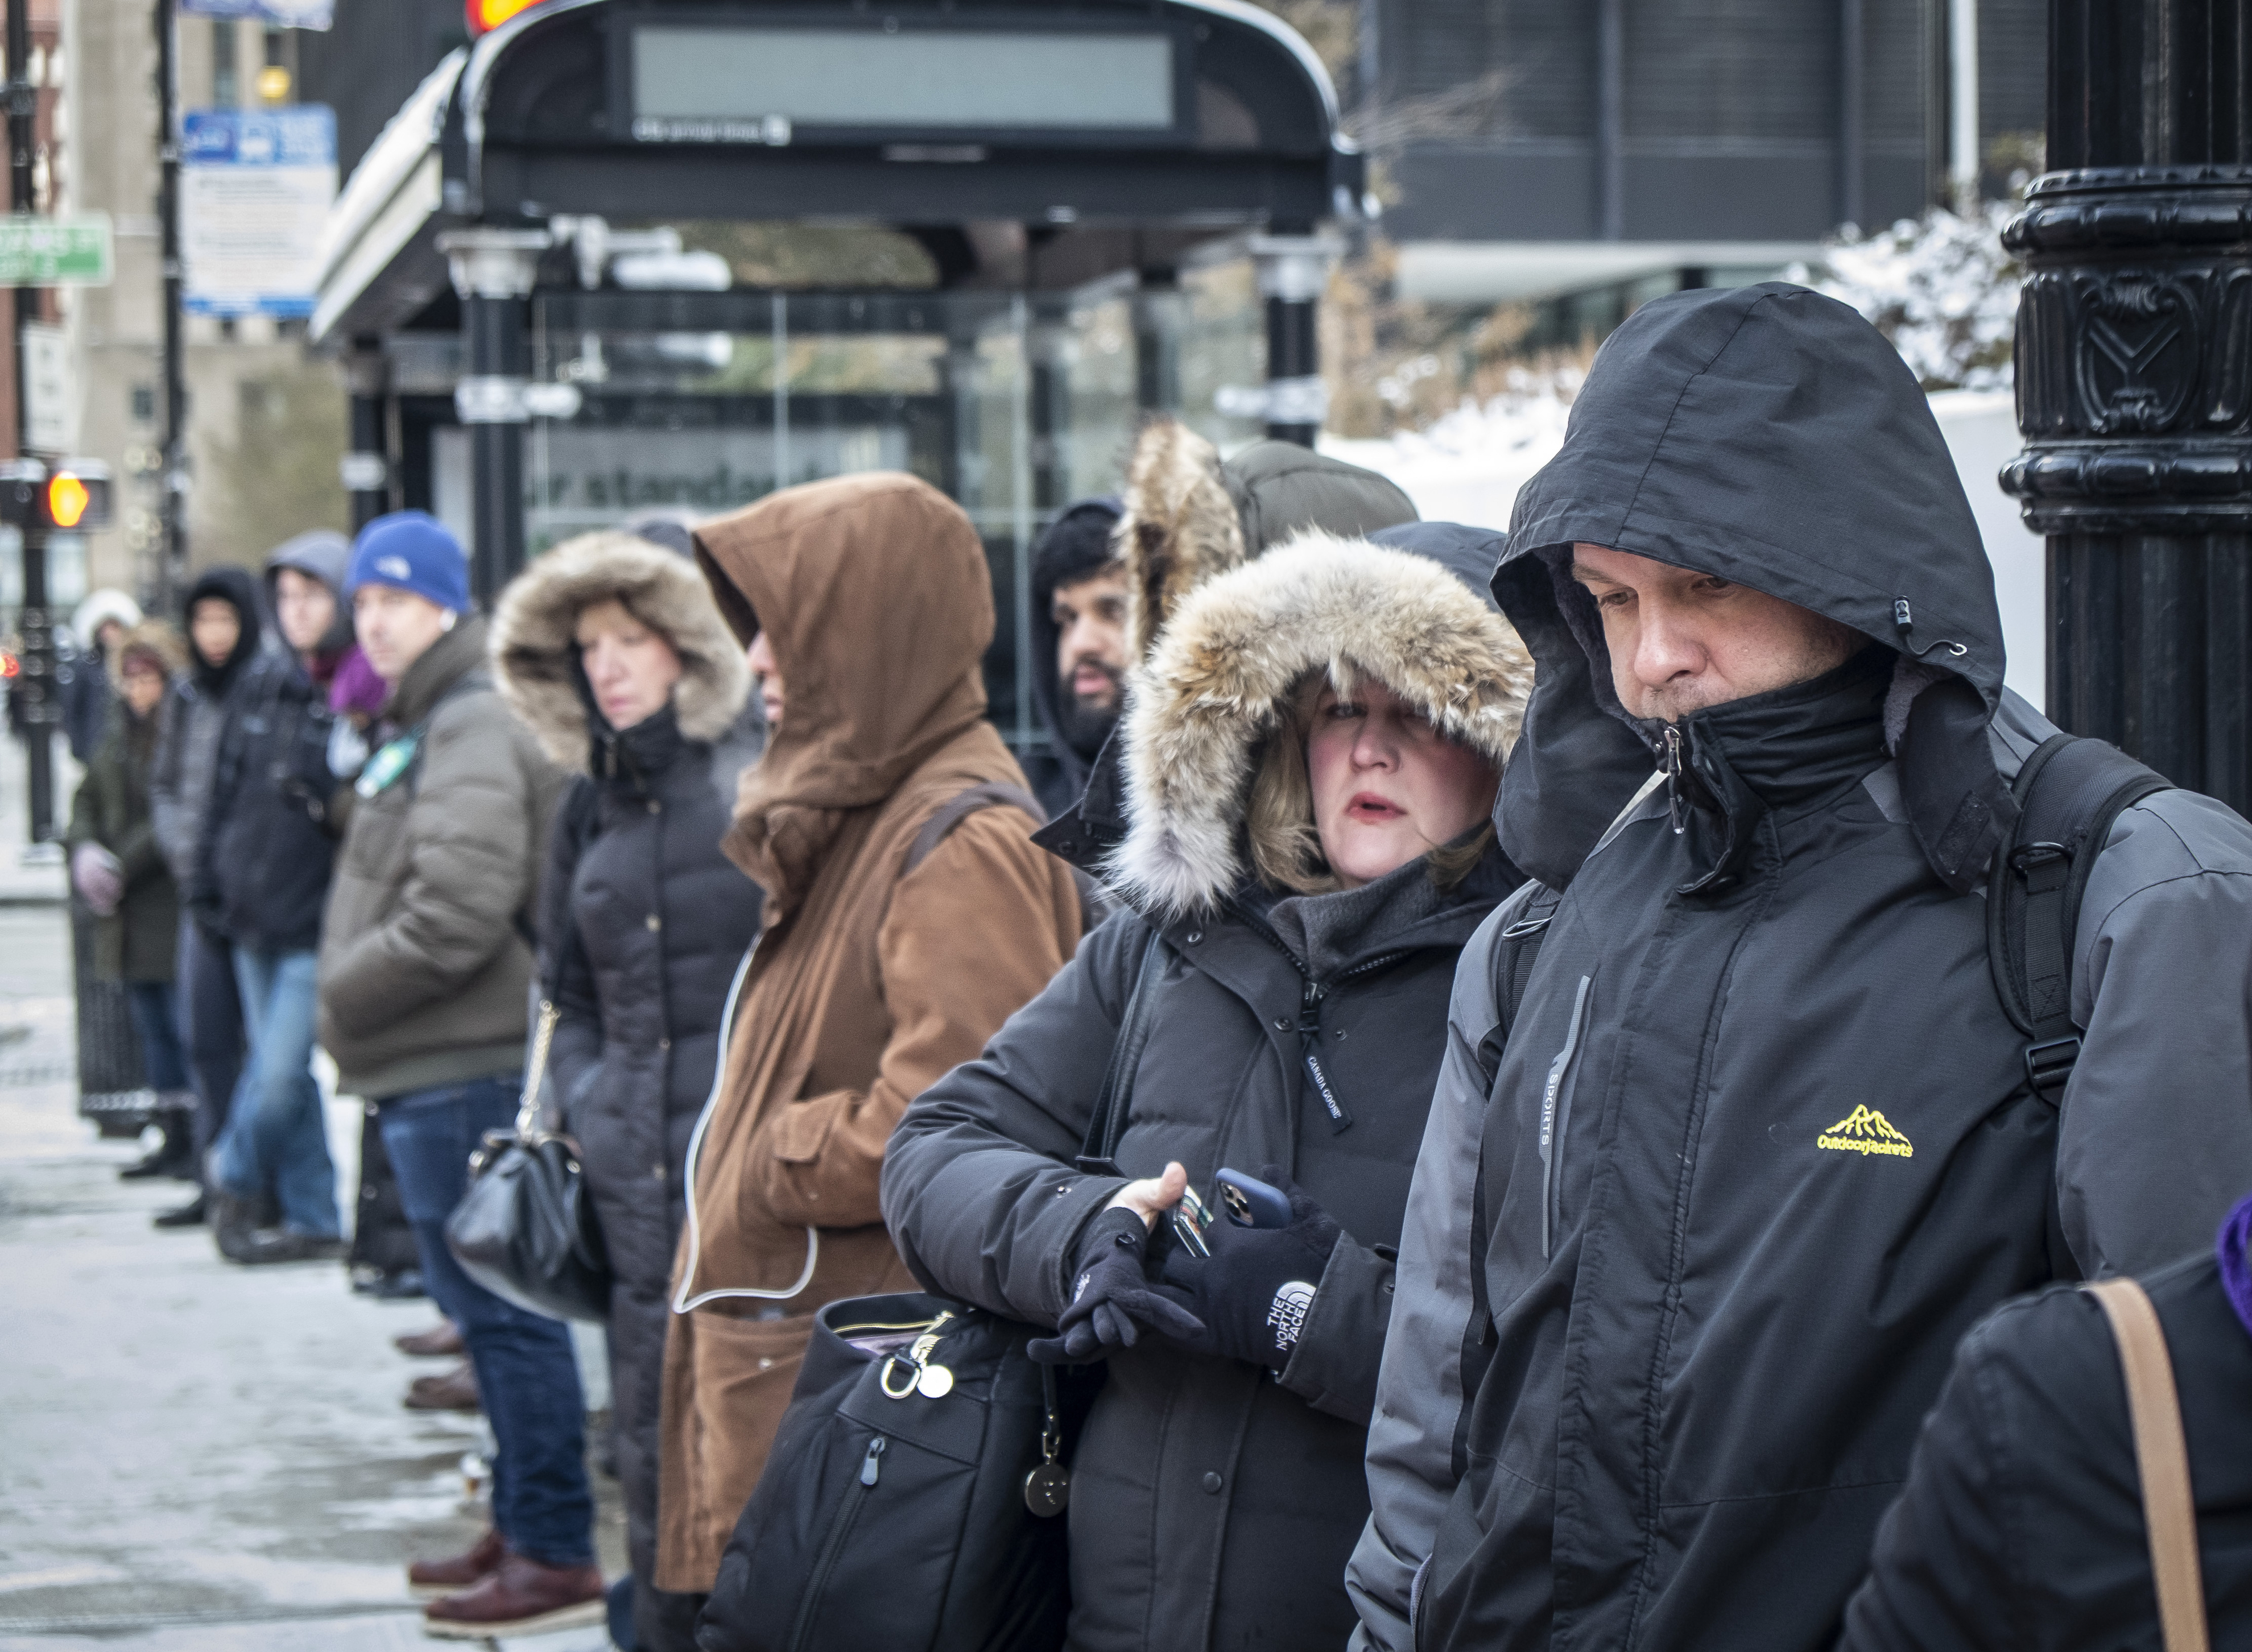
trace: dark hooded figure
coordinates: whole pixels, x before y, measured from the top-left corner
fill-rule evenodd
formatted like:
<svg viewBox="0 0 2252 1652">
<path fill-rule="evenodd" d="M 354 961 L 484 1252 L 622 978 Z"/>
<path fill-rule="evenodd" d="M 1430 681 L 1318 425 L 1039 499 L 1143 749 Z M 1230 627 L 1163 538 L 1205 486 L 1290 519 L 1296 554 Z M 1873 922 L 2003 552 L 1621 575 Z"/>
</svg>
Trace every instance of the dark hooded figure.
<svg viewBox="0 0 2252 1652">
<path fill-rule="evenodd" d="M 248 1036 L 249 1059 L 212 1160 L 213 1239 L 226 1260 L 249 1264 L 330 1259 L 341 1253 L 340 1225 L 318 1084 L 312 1072 L 317 943 L 337 843 L 337 779 L 330 766 L 329 683 L 353 643 L 351 612 L 341 593 L 351 549 L 341 533 L 318 530 L 295 536 L 268 555 L 266 591 L 282 646 L 262 653 L 230 697 L 187 903 L 197 920 L 228 941 Z M 278 1234 L 257 1234 L 259 1204 L 270 1198 L 282 1220 Z"/>
<path fill-rule="evenodd" d="M 1341 1573 L 1367 1508 L 1362 1455 L 1393 1299 L 1393 1256 L 1433 1085 L 1446 1052 L 1446 1003 L 1462 946 L 1519 878 L 1497 847 L 1485 810 L 1530 688 L 1529 659 L 1481 588 L 1498 538 L 1451 524 L 1417 524 L 1364 538 L 1308 532 L 1185 593 L 1135 681 L 1120 734 L 1129 832 L 1106 870 L 1127 910 L 1095 931 L 1040 996 L 908 1108 L 884 1161 L 883 1211 L 902 1255 L 928 1287 L 1060 1331 L 1034 1355 L 1107 1364 L 1107 1378 L 1072 1453 L 1071 1652 L 1161 1652 L 1341 1646 L 1353 1621 Z M 1192 1185 L 1213 1211 L 1222 1168 L 1265 1180 L 1289 1199 L 1287 1225 L 1207 1228 L 1208 1261 L 1194 1260 L 1156 1218 Z M 1116 1177 L 1074 1168 L 1130 1001 L 1147 968 L 1146 1043 L 1131 1065 Z"/>
<path fill-rule="evenodd" d="M 261 649 L 261 610 L 252 574 L 239 566 L 209 568 L 191 584 L 184 604 L 191 668 L 176 680 L 168 698 L 151 779 L 152 819 L 158 844 L 177 886 L 184 892 L 194 888 L 198 852 L 219 764 L 219 748 L 231 704 Z M 177 981 L 183 1036 L 198 1100 L 193 1136 L 198 1167 L 223 1128 L 243 1059 L 244 1028 L 230 945 L 222 932 L 191 913 L 180 926 Z M 201 1197 L 156 1218 L 161 1226 L 195 1225 L 205 1219 L 205 1199 Z"/>
<path fill-rule="evenodd" d="M 1047 735 L 1046 751 L 1025 754 L 1023 765 L 1034 794 L 1051 819 L 1079 801 L 1092 766 L 1122 711 L 1126 657 L 1127 579 L 1115 533 L 1123 508 L 1116 499 L 1097 497 L 1069 506 L 1039 538 L 1033 553 L 1031 610 L 1031 660 L 1034 704 Z"/>
<path fill-rule="evenodd" d="M 1535 655 L 1539 684 L 1497 807 L 1504 849 L 1560 896 L 1504 1031 L 1495 952 L 1533 896 L 1508 903 L 1463 953 L 1449 1045 L 1418 1168 L 1369 1462 L 1374 1513 L 1349 1574 L 1367 1644 L 1390 1648 L 1813 1649 L 1830 1645 L 1962 1334 L 1996 1303 L 2054 1280 L 2146 1267 L 2205 1243 L 2252 1170 L 2252 827 L 2210 798 L 2163 790 L 2123 814 L 2095 860 L 2072 954 L 2071 1010 L 2085 1045 L 2059 1107 L 2038 1093 L 1990 972 L 1983 880 L 2018 816 L 2010 781 L 2054 727 L 2007 691 L 1991 573 L 1953 464 L 1912 372 L 1852 309 L 1802 288 L 1775 283 L 1666 297 L 1637 311 L 1598 354 L 1558 457 L 1523 489 L 1494 590 Z"/>
</svg>

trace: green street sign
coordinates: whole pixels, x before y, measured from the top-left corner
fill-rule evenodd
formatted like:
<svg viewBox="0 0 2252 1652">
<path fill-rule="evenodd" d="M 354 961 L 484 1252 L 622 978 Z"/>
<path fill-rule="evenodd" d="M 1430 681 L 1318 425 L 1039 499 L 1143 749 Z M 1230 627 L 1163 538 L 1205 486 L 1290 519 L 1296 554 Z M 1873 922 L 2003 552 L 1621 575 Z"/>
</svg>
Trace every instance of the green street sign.
<svg viewBox="0 0 2252 1652">
<path fill-rule="evenodd" d="M 0 287 L 108 286 L 113 279 L 114 265 L 111 220 L 106 213 L 63 218 L 17 214 L 0 215 Z"/>
</svg>

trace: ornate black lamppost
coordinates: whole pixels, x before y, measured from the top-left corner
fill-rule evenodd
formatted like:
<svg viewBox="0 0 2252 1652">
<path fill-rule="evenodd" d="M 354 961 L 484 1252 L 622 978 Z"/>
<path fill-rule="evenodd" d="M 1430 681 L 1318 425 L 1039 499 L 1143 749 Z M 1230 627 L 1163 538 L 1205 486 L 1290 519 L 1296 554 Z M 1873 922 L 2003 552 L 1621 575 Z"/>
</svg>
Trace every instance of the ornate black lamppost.
<svg viewBox="0 0 2252 1652">
<path fill-rule="evenodd" d="M 2032 528 L 2047 536 L 2048 714 L 2066 730 L 2109 739 L 2177 781 L 2252 813 L 2252 10 L 2238 0 L 2051 0 L 2047 165 L 2004 241 L 2027 263 L 2016 341 L 2018 414 L 2026 448 L 2002 474 Z"/>
</svg>

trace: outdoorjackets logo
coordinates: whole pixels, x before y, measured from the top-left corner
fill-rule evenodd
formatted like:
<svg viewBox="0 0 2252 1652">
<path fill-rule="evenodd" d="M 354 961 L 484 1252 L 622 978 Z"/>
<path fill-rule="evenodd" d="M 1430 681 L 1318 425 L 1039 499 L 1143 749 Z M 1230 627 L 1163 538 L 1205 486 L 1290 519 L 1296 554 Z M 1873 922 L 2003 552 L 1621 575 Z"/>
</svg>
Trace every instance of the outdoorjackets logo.
<svg viewBox="0 0 2252 1652">
<path fill-rule="evenodd" d="M 1848 1117 L 1836 1123 L 1818 1137 L 1817 1148 L 1847 1152 L 1908 1157 L 1915 1152 L 1910 1140 L 1889 1123 L 1883 1114 L 1859 1105 Z"/>
</svg>

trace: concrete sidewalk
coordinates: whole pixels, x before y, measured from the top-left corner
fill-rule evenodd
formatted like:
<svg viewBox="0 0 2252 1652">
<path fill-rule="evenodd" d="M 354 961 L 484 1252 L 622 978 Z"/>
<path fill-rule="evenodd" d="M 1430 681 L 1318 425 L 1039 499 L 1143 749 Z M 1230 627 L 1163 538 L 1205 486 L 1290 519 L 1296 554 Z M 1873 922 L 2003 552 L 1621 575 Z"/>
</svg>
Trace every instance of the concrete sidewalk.
<svg viewBox="0 0 2252 1652">
<path fill-rule="evenodd" d="M 334 1264 L 246 1270 L 219 1262 L 204 1230 L 156 1232 L 148 1218 L 188 1190 L 177 1182 L 120 1183 L 115 1170 L 137 1155 L 133 1143 L 102 1142 L 74 1116 L 75 1086 L 54 1081 L 8 1086 L 0 1074 L 0 1319 L 9 1346 L 0 1363 L 0 1652 L 261 1652 L 317 1644 L 329 1652 L 429 1646 L 403 1584 L 407 1559 L 466 1547 L 483 1519 L 463 1506 L 462 1457 L 483 1443 L 481 1418 L 407 1413 L 399 1401 L 409 1377 L 435 1365 L 399 1357 L 388 1338 L 433 1322 L 429 1303 L 380 1305 L 352 1295 Z M 0 1022 L 31 1027 L 10 1064 L 35 1076 L 71 1060 L 67 941 L 62 908 L 0 907 Z M 615 1484 L 597 1475 L 598 1537 L 608 1576 L 624 1569 Z M 592 1628 L 510 1643 L 531 1652 L 595 1652 L 608 1636 Z M 348 1100 L 331 1107 L 331 1142 L 356 1142 L 358 1108 Z"/>
</svg>

